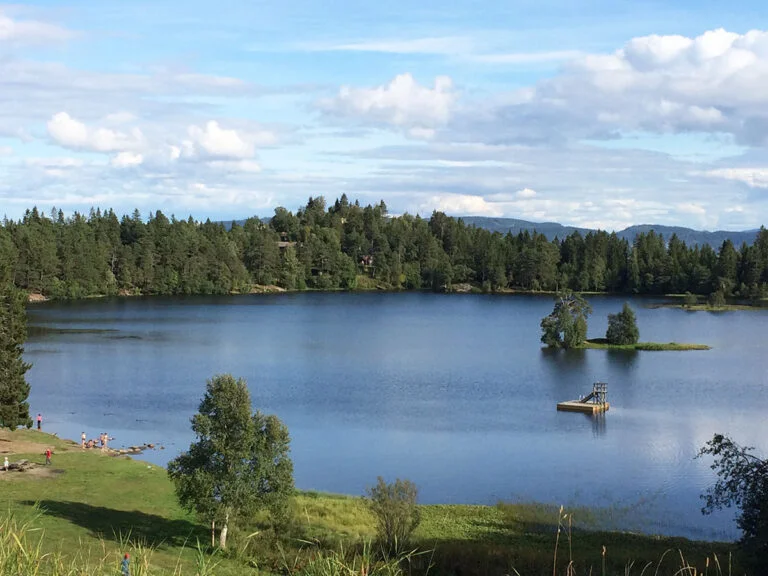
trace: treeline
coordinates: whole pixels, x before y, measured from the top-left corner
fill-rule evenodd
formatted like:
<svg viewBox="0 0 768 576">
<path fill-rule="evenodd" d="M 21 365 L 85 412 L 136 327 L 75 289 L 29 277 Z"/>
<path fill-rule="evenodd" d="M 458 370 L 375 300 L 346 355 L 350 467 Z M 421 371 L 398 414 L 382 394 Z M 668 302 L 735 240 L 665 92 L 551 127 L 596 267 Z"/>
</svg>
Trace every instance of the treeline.
<svg viewBox="0 0 768 576">
<path fill-rule="evenodd" d="M 17 287 L 54 298 L 77 298 L 93 295 L 138 294 L 221 294 L 250 291 L 254 284 L 275 285 L 288 289 L 350 290 L 362 287 L 405 289 L 449 290 L 457 284 L 470 284 L 486 291 L 509 289 L 534 290 L 563 290 L 649 294 L 682 293 L 736 297 L 757 301 L 768 293 L 768 230 L 761 228 L 753 245 L 736 247 L 728 240 L 716 251 L 707 245 L 690 247 L 675 236 L 667 239 L 653 232 L 639 235 L 633 244 L 606 232 L 575 233 L 549 242 L 541 233 L 500 234 L 471 226 L 437 211 L 428 219 L 409 215 L 389 217 L 384 202 L 363 207 L 342 197 L 328 207 L 323 197 L 312 198 L 295 213 L 279 207 L 268 224 L 255 217 L 229 227 L 217 222 L 170 218 L 158 211 L 145 218 L 138 212 L 120 217 L 111 210 L 68 216 L 54 209 L 49 217 L 32 208 L 18 221 L 4 220 L 0 230 L 0 276 L 9 275 Z"/>
</svg>

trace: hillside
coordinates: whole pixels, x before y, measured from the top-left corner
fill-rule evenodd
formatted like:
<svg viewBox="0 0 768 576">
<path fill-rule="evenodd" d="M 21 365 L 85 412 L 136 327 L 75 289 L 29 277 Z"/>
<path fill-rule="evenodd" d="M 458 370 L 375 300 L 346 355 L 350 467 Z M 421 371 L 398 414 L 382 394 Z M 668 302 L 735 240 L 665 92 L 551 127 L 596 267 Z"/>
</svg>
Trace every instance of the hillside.
<svg viewBox="0 0 768 576">
<path fill-rule="evenodd" d="M 746 242 L 750 246 L 754 241 L 758 230 L 736 231 L 701 231 L 683 227 L 652 224 L 633 225 L 616 233 L 619 237 L 632 242 L 639 233 L 648 233 L 651 229 L 667 238 L 675 234 L 688 245 L 699 245 L 708 244 L 714 248 L 719 248 L 725 240 L 730 239 L 737 248 Z M 575 231 L 586 234 L 590 229 L 567 226 L 552 222 L 533 222 L 511 218 L 470 217 L 461 217 L 465 223 L 496 232 L 516 234 L 525 230 L 531 231 L 535 230 L 545 235 L 550 240 L 556 237 L 561 239 Z"/>
</svg>

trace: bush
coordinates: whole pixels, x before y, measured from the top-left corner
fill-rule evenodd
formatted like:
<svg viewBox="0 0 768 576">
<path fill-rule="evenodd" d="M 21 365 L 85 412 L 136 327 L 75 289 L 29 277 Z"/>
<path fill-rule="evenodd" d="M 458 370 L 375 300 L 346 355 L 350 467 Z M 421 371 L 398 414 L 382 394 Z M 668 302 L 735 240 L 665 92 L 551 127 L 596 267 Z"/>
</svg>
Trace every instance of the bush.
<svg viewBox="0 0 768 576">
<path fill-rule="evenodd" d="M 377 521 L 377 534 L 380 544 L 386 553 L 392 555 L 401 554 L 406 548 L 413 532 L 420 522 L 420 515 L 417 505 L 418 490 L 415 484 L 407 480 L 396 479 L 395 483 L 387 484 L 382 477 L 378 477 L 377 485 L 367 489 L 368 504 Z"/>
<path fill-rule="evenodd" d="M 698 299 L 696 295 L 690 292 L 686 292 L 684 296 L 684 300 L 683 307 L 690 308 L 694 306 L 698 303 Z"/>
<path fill-rule="evenodd" d="M 725 295 L 722 289 L 720 289 L 710 294 L 709 299 L 709 305 L 714 308 L 721 308 L 725 306 L 726 302 Z"/>
</svg>

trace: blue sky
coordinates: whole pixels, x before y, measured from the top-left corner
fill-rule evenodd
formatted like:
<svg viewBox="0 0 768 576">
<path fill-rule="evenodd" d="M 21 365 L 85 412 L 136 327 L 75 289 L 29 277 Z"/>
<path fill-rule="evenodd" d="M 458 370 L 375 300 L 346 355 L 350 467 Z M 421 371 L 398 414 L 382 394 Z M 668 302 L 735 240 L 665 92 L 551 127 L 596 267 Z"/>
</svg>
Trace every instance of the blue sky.
<svg viewBox="0 0 768 576">
<path fill-rule="evenodd" d="M 277 205 L 295 209 L 313 194 L 332 200 L 343 193 L 364 203 L 385 199 L 392 213 L 431 213 L 435 208 L 456 215 L 504 216 L 614 229 L 641 223 L 675 224 L 708 229 L 748 229 L 768 222 L 768 33 L 753 27 L 768 20 L 764 3 L 583 1 L 409 2 L 364 3 L 348 1 L 106 1 L 0 3 L 0 213 L 18 219 L 28 207 L 86 211 L 92 206 L 227 219 L 270 214 Z"/>
</svg>

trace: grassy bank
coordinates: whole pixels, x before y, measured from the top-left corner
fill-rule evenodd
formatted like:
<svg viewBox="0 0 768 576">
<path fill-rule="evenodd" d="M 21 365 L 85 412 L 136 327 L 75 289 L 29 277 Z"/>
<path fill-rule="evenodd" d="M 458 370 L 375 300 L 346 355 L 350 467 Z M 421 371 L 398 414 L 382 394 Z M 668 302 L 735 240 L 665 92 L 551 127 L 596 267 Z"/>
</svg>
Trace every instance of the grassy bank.
<svg viewBox="0 0 768 576">
<path fill-rule="evenodd" d="M 731 304 L 725 304 L 721 306 L 715 306 L 705 303 L 688 305 L 681 303 L 657 303 L 646 305 L 646 308 L 653 309 L 667 308 L 680 309 L 688 311 L 726 312 L 727 311 L 758 311 L 768 309 L 765 305 Z"/>
<path fill-rule="evenodd" d="M 583 348 L 594 349 L 625 350 L 660 351 L 679 351 L 702 350 L 710 350 L 711 346 L 700 344 L 674 343 L 640 342 L 633 344 L 622 345 L 609 343 L 606 338 L 593 338 L 586 341 Z"/>
<path fill-rule="evenodd" d="M 122 553 L 131 552 L 137 567 L 145 561 L 153 570 L 134 574 L 200 574 L 199 559 L 211 560 L 206 551 L 201 557 L 196 549 L 198 540 L 204 548 L 210 541 L 209 531 L 178 506 L 164 469 L 125 457 L 103 456 L 100 451 L 83 452 L 78 446 L 35 431 L 0 432 L 0 450 L 11 446 L 25 452 L 11 456 L 12 462 L 24 458 L 43 464 L 42 452 L 48 445 L 54 449 L 53 466 L 34 469 L 38 473 L 0 472 L 0 518 L 11 513 L 18 524 L 29 523 L 33 530 L 27 536 L 50 559 L 60 558 L 63 565 L 93 565 L 80 573 L 101 574 L 102 566 L 113 570 Z M 564 518 L 557 507 L 527 504 L 502 504 L 495 506 L 435 505 L 421 506 L 422 521 L 415 534 L 414 546 L 431 552 L 412 560 L 412 574 L 421 574 L 431 562 L 431 574 L 514 574 L 513 568 L 523 576 L 553 573 L 558 525 L 567 526 L 571 515 Z M 217 565 L 212 573 L 221 576 L 266 573 L 304 574 L 318 554 L 344 549 L 353 550 L 374 536 L 374 521 L 361 498 L 307 492 L 297 494 L 293 503 L 293 521 L 284 537 L 277 539 L 267 526 L 258 523 L 232 535 L 232 551 L 215 558 Z M 727 558 L 732 545 L 609 532 L 593 532 L 575 528 L 569 543 L 566 530 L 561 532 L 557 556 L 557 574 L 563 574 L 570 558 L 580 573 L 600 574 L 605 561 L 606 574 L 623 574 L 628 563 L 635 562 L 632 574 L 637 574 L 648 561 L 655 566 L 667 549 L 682 550 L 686 559 L 703 570 L 707 557 Z M 666 556 L 658 574 L 673 574 L 682 567 L 678 553 Z M 577 524 L 595 511 L 571 510 Z M 5 572 L 0 557 L 0 576 L 16 576 L 17 572 Z"/>
</svg>

